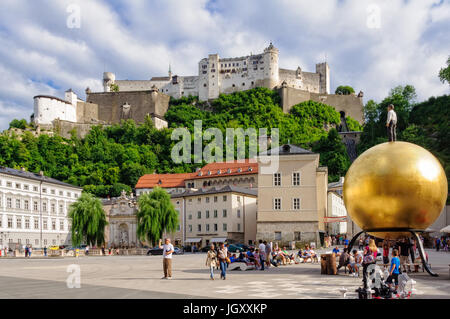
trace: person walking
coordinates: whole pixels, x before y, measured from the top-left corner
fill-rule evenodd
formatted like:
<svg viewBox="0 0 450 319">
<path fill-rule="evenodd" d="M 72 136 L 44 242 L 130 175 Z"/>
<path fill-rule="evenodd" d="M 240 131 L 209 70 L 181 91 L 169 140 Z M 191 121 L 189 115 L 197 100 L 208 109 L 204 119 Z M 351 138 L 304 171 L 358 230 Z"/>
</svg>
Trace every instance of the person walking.
<svg viewBox="0 0 450 319">
<path fill-rule="evenodd" d="M 228 257 L 228 250 L 225 246 L 224 243 L 220 243 L 220 247 L 218 252 L 218 256 L 220 264 L 221 274 L 221 279 L 226 280 L 227 259 Z"/>
<path fill-rule="evenodd" d="M 217 263 L 217 254 L 214 248 L 214 244 L 210 244 L 210 249 L 207 254 L 206 265 L 206 266 L 210 268 L 210 276 L 211 280 L 215 280 L 214 277 L 214 268 L 216 267 Z"/>
<path fill-rule="evenodd" d="M 397 117 L 396 113 L 394 110 L 394 106 L 393 104 L 389 104 L 387 109 L 388 109 L 387 119 L 386 123 L 387 131 L 389 142 L 396 141 L 396 133 Z"/>
<path fill-rule="evenodd" d="M 164 277 L 161 279 L 172 279 L 172 255 L 174 251 L 174 248 L 169 238 L 165 238 L 165 244 L 161 245 L 162 241 L 160 238 L 159 243 L 159 248 L 164 250 L 163 251 L 163 265 Z"/>
<path fill-rule="evenodd" d="M 266 262 L 266 267 L 269 268 L 271 263 L 272 253 L 272 248 L 271 243 L 266 243 L 268 242 L 264 241 L 265 246 Z"/>
<path fill-rule="evenodd" d="M 44 255 L 46 258 L 47 254 L 47 248 L 48 247 L 44 246 Z"/>
<path fill-rule="evenodd" d="M 399 252 L 395 249 L 394 249 L 392 253 L 393 258 L 391 260 L 391 264 L 389 272 L 389 277 L 388 277 L 386 282 L 388 283 L 390 289 L 391 287 L 392 289 L 392 281 L 395 281 L 395 291 L 397 291 L 398 287 L 398 277 L 400 273 L 400 261 L 398 257 Z"/>
<path fill-rule="evenodd" d="M 266 246 L 261 239 L 260 241 L 259 239 L 259 252 L 261 268 L 261 271 L 264 271 L 264 267 L 266 258 Z"/>
<path fill-rule="evenodd" d="M 360 237 L 359 240 L 359 250 L 363 250 L 364 248 L 364 241 L 362 237 Z"/>
<path fill-rule="evenodd" d="M 32 247 L 30 244 L 28 251 L 28 256 L 31 257 L 32 253 Z"/>
<path fill-rule="evenodd" d="M 88 256 L 89 254 L 89 248 L 88 244 L 85 248 L 85 255 Z"/>
</svg>

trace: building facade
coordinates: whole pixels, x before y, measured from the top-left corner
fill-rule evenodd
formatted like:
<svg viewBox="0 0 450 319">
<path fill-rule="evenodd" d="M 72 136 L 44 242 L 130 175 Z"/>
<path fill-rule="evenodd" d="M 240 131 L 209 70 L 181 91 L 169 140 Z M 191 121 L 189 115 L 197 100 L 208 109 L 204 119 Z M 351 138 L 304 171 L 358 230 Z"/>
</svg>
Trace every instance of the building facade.
<svg viewBox="0 0 450 319">
<path fill-rule="evenodd" d="M 201 190 L 187 190 L 183 193 L 179 194 L 173 194 L 171 197 L 174 205 L 180 216 L 181 231 L 182 241 L 184 245 L 195 245 L 200 248 L 211 243 L 227 242 L 232 243 L 254 243 L 256 236 L 256 219 L 257 191 L 248 189 L 230 186 L 226 186 L 218 189 L 212 188 Z"/>
<path fill-rule="evenodd" d="M 136 185 L 136 192 L 137 196 L 145 192 L 149 192 L 156 186 L 166 189 L 169 193 L 181 193 L 188 189 L 198 189 L 221 188 L 225 186 L 230 186 L 253 189 L 252 188 L 256 189 L 258 185 L 258 164 L 256 160 L 246 159 L 244 161 L 216 162 L 210 163 L 199 169 L 195 172 L 191 173 L 159 174 L 148 174 L 141 176 Z"/>
<path fill-rule="evenodd" d="M 43 175 L 15 169 L 0 167 L 0 246 L 14 249 L 18 246 L 27 245 L 40 248 L 55 245 L 71 245 L 71 226 L 68 214 L 70 206 L 81 195 L 82 189 Z"/>
<path fill-rule="evenodd" d="M 327 180 L 328 176 L 326 167 L 319 167 L 319 155 L 291 144 L 286 144 L 277 149 L 273 149 L 261 154 L 258 158 L 259 163 L 258 188 L 257 240 L 261 239 L 269 241 L 286 243 L 291 241 L 304 242 L 315 242 L 317 246 L 322 243 L 325 230 L 324 222 L 327 206 Z M 278 161 L 278 168 L 270 172 L 266 170 L 274 161 Z"/>
<path fill-rule="evenodd" d="M 333 191 L 328 191 L 327 196 L 327 217 L 329 217 L 327 221 L 327 226 L 326 230 L 329 235 L 347 234 L 347 212 L 344 203 L 342 195 L 339 194 Z"/>
<path fill-rule="evenodd" d="M 330 94 L 330 69 L 326 62 L 316 64 L 316 72 L 305 72 L 299 67 L 295 70 L 279 68 L 279 51 L 272 43 L 264 49 L 263 53 L 239 57 L 222 58 L 217 54 L 210 54 L 198 62 L 198 75 L 192 76 L 181 76 L 173 75 L 169 67 L 168 77 L 154 77 L 149 80 L 117 80 L 112 72 L 105 72 L 103 81 L 105 93 L 111 91 L 111 85 L 117 85 L 120 91 L 144 91 L 155 87 L 162 92 L 175 98 L 179 98 L 183 96 L 199 96 L 200 100 L 216 99 L 221 93 L 231 93 L 246 90 L 257 87 L 266 87 L 271 89 L 280 86 L 283 81 L 290 87 L 315 93 Z"/>
</svg>

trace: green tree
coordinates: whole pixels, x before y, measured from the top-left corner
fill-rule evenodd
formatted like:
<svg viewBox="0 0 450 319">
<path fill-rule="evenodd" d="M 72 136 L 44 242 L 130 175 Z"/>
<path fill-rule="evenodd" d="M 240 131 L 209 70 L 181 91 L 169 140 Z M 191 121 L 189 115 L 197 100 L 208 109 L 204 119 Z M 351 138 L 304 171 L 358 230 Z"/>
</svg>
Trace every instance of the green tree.
<svg viewBox="0 0 450 319">
<path fill-rule="evenodd" d="M 170 233 L 176 231 L 179 221 L 178 213 L 175 209 L 170 199 L 170 196 L 163 188 L 155 187 L 151 193 L 147 193 L 140 195 L 138 202 L 137 223 L 137 235 L 141 241 L 146 241 L 154 245 L 158 240 L 162 238 L 164 232 Z"/>
<path fill-rule="evenodd" d="M 72 221 L 72 242 L 74 246 L 78 246 L 83 243 L 100 246 L 104 243 L 105 226 L 108 224 L 102 204 L 100 200 L 92 195 L 87 193 L 82 193 L 78 200 L 70 206 L 69 217 Z"/>
<path fill-rule="evenodd" d="M 335 94 L 344 95 L 349 95 L 356 92 L 354 90 L 351 86 L 346 86 L 340 85 L 342 86 L 338 86 L 335 91 Z"/>
<path fill-rule="evenodd" d="M 440 69 L 439 73 L 439 77 L 442 83 L 445 83 L 445 81 L 450 84 L 450 56 L 449 56 L 446 62 L 447 66 Z"/>
<path fill-rule="evenodd" d="M 113 92 L 119 92 L 119 87 L 118 85 L 113 83 L 114 84 L 110 84 L 110 91 Z"/>
<path fill-rule="evenodd" d="M 28 127 L 28 124 L 26 120 L 25 119 L 17 120 L 19 119 L 14 119 L 9 123 L 9 127 L 10 129 L 13 128 L 24 129 Z"/>
<path fill-rule="evenodd" d="M 342 142 L 339 134 L 336 129 L 331 129 L 326 137 L 322 137 L 318 142 L 313 145 L 312 151 L 316 153 L 320 153 L 320 164 L 328 167 L 328 178 L 330 182 L 338 181 L 340 176 L 344 176 L 348 169 L 350 165 L 350 160 L 347 153 L 346 148 Z"/>
</svg>

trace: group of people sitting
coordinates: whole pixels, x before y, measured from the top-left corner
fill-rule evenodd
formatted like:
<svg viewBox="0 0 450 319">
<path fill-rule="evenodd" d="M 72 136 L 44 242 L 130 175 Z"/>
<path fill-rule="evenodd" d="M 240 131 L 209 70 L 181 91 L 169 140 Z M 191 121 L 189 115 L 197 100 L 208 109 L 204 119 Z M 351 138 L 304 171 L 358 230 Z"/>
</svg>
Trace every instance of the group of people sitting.
<svg viewBox="0 0 450 319">
<path fill-rule="evenodd" d="M 361 267 L 365 270 L 364 266 L 375 263 L 378 254 L 378 250 L 374 240 L 370 238 L 369 244 L 364 248 L 363 253 L 355 249 L 349 254 L 348 248 L 344 248 L 342 254 L 337 246 L 333 249 L 333 253 L 339 256 L 339 263 L 337 269 L 344 267 L 348 269 L 350 276 L 358 276 Z"/>
</svg>

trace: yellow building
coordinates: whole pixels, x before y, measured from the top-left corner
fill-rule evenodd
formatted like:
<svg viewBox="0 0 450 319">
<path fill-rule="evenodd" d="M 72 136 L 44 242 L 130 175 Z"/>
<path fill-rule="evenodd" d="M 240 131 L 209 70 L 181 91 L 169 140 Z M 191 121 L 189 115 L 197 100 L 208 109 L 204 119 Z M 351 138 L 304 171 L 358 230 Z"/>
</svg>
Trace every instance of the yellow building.
<svg viewBox="0 0 450 319">
<path fill-rule="evenodd" d="M 260 154 L 258 158 L 258 196 L 257 229 L 256 239 L 278 242 L 284 244 L 292 241 L 301 242 L 315 242 L 317 246 L 322 245 L 325 227 L 324 222 L 327 206 L 327 189 L 328 173 L 327 168 L 319 166 L 319 155 L 291 144 L 287 144 Z"/>
<path fill-rule="evenodd" d="M 256 189 L 249 189 L 231 186 L 225 186 L 219 189 L 213 188 L 196 190 L 194 189 L 189 189 L 182 193 L 177 193 L 171 194 L 171 199 L 180 217 L 181 233 L 177 235 L 179 236 L 184 245 L 195 245 L 200 248 L 215 242 L 217 243 L 226 241 L 230 243 L 254 243 L 256 236 L 256 201 L 257 193 Z"/>
</svg>

